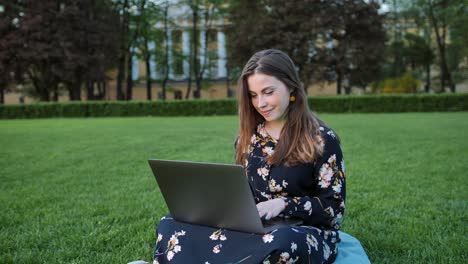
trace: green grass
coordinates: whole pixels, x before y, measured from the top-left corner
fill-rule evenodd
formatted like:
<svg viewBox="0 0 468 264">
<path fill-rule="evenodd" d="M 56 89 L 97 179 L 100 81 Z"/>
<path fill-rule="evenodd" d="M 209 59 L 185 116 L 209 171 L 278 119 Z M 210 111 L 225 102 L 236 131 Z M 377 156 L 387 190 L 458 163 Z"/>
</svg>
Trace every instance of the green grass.
<svg viewBox="0 0 468 264">
<path fill-rule="evenodd" d="M 0 263 L 123 263 L 138 259 L 151 260 L 154 239 L 154 226 L 167 209 L 147 163 L 147 158 L 158 158 L 233 163 L 233 145 L 237 129 L 237 117 L 163 118 L 48 119 L 40 120 L 0 120 Z M 467 176 L 468 112 L 454 113 L 359 114 L 337 114 L 319 115 L 340 134 L 347 167 L 347 208 L 343 230 L 358 237 L 373 263 L 467 263 L 468 185 Z"/>
</svg>

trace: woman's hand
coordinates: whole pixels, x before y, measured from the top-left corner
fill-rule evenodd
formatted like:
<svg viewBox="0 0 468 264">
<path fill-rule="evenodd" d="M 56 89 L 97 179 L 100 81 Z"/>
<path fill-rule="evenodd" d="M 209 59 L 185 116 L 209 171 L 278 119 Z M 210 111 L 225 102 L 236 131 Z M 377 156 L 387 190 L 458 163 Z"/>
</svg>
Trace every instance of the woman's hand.
<svg viewBox="0 0 468 264">
<path fill-rule="evenodd" d="M 276 198 L 271 200 L 261 202 L 256 205 L 259 213 L 259 216 L 264 219 L 269 220 L 277 216 L 284 210 L 286 205 L 284 200 L 280 198 Z"/>
</svg>

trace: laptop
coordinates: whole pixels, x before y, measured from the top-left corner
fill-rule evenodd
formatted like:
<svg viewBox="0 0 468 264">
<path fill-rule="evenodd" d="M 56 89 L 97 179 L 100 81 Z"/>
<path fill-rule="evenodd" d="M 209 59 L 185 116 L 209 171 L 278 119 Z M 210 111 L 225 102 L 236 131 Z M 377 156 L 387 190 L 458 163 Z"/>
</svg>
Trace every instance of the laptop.
<svg viewBox="0 0 468 264">
<path fill-rule="evenodd" d="M 299 219 L 286 219 L 278 217 L 262 223 L 243 167 L 239 165 L 164 160 L 150 159 L 149 163 L 164 199 L 173 218 L 178 221 L 187 223 L 251 233 L 265 234 L 284 225 L 297 225 L 303 222 Z"/>
</svg>

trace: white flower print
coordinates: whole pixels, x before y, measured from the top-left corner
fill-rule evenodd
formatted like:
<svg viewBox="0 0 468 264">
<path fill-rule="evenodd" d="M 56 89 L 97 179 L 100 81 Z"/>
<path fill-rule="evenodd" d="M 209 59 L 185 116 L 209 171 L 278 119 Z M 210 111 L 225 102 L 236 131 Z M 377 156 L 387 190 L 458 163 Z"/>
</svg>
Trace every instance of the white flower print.
<svg viewBox="0 0 468 264">
<path fill-rule="evenodd" d="M 155 259 L 152 264 L 159 264 L 159 261 Z"/>
<path fill-rule="evenodd" d="M 173 235 L 172 235 L 169 242 L 173 245 L 177 245 L 179 243 L 179 239 L 178 241 L 177 236 Z"/>
<path fill-rule="evenodd" d="M 307 210 L 310 216 L 312 213 L 312 206 L 310 201 L 307 201 L 304 205 L 304 209 L 306 212 Z"/>
<path fill-rule="evenodd" d="M 212 235 L 211 234 L 209 238 L 212 240 L 218 240 L 219 236 L 219 230 L 215 231 Z"/>
<path fill-rule="evenodd" d="M 282 186 L 283 188 L 287 188 L 288 182 L 285 180 L 282 181 Z"/>
<path fill-rule="evenodd" d="M 265 128 L 265 124 L 261 124 L 258 130 L 259 134 L 264 138 L 267 138 L 269 135 Z"/>
<path fill-rule="evenodd" d="M 267 194 L 264 192 L 259 193 L 262 195 L 260 196 L 267 198 L 269 200 L 273 197 L 269 194 Z"/>
<path fill-rule="evenodd" d="M 272 147 L 267 147 L 267 146 L 263 148 L 262 147 L 262 152 L 268 155 L 269 156 L 273 155 L 274 151 Z"/>
<path fill-rule="evenodd" d="M 274 236 L 271 234 L 267 234 L 262 237 L 262 238 L 265 244 L 266 243 L 270 243 L 274 240 Z"/>
<path fill-rule="evenodd" d="M 334 217 L 335 216 L 333 208 L 330 206 L 331 207 L 327 207 L 325 210 L 325 212 L 331 216 L 332 217 Z"/>
<path fill-rule="evenodd" d="M 257 174 L 262 177 L 263 180 L 266 181 L 266 176 L 267 176 L 269 172 L 268 168 L 264 167 L 259 168 L 257 170 Z"/>
<path fill-rule="evenodd" d="M 331 130 L 326 133 L 332 137 L 332 138 L 336 138 L 336 137 L 333 131 L 331 131 Z"/>
<path fill-rule="evenodd" d="M 289 260 L 290 256 L 288 252 L 282 252 L 280 255 L 280 260 L 279 258 L 280 263 L 285 262 Z"/>
<path fill-rule="evenodd" d="M 342 186 L 340 182 L 339 184 L 332 186 L 332 188 L 336 193 L 340 193 L 341 192 L 341 188 Z"/>
<path fill-rule="evenodd" d="M 168 261 L 171 261 L 173 258 L 175 254 L 173 251 L 170 251 L 167 253 L 167 257 Z"/>
<path fill-rule="evenodd" d="M 275 180 L 273 179 L 272 178 L 269 182 L 269 188 L 271 192 L 281 192 L 282 190 L 282 189 L 281 185 L 277 185 Z"/>
<path fill-rule="evenodd" d="M 331 179 L 334 173 L 331 167 L 326 163 L 324 163 L 320 169 L 319 174 L 319 180 L 320 180 L 319 184 L 321 187 L 322 188 L 327 188 L 330 184 Z"/>
<path fill-rule="evenodd" d="M 325 260 L 328 260 L 329 256 L 330 258 L 331 252 L 329 247 L 324 241 L 323 245 L 324 257 Z"/>
<path fill-rule="evenodd" d="M 319 129 L 320 131 L 324 131 L 324 127 L 320 126 Z"/>
<path fill-rule="evenodd" d="M 167 255 L 166 256 L 169 262 L 172 259 L 176 253 L 180 252 L 182 249 L 180 245 L 178 245 L 179 243 L 178 237 L 181 236 L 183 236 L 187 233 L 183 230 L 179 231 L 181 232 L 175 232 L 171 237 L 168 243 L 168 247 L 166 250 Z"/>
<path fill-rule="evenodd" d="M 314 251 L 318 251 L 318 243 L 315 237 L 309 234 L 307 234 L 306 241 L 308 248 L 308 253 L 311 254 L 311 249 L 312 247 L 316 250 Z"/>
<path fill-rule="evenodd" d="M 221 229 L 219 229 L 215 231 L 208 237 L 212 240 L 218 240 L 218 239 L 222 241 L 228 240 L 227 239 L 227 238 L 223 233 L 222 235 L 223 230 Z"/>
<path fill-rule="evenodd" d="M 221 250 L 219 249 L 223 246 L 221 244 L 217 244 L 219 245 L 214 246 L 213 251 L 213 253 L 218 254 Z"/>
<path fill-rule="evenodd" d="M 174 252 L 176 253 L 181 251 L 181 247 L 182 246 L 178 245 L 174 247 Z"/>
<path fill-rule="evenodd" d="M 336 160 L 336 154 L 334 154 L 330 156 L 327 162 L 330 164 L 334 163 Z"/>
<path fill-rule="evenodd" d="M 291 250 L 292 254 L 296 249 L 297 251 L 297 244 L 293 242 L 291 244 Z"/>
<path fill-rule="evenodd" d="M 255 134 L 253 134 L 251 138 L 251 143 L 253 144 L 257 143 L 257 138 Z"/>
<path fill-rule="evenodd" d="M 163 237 L 163 235 L 159 233 L 158 232 L 157 243 L 161 241 Z"/>
</svg>

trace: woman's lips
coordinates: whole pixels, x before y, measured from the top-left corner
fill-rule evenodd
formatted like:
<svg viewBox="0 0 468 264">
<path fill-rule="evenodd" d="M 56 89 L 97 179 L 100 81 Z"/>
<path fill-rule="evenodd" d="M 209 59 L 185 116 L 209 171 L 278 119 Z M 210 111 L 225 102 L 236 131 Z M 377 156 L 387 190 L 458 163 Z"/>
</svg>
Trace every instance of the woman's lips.
<svg viewBox="0 0 468 264">
<path fill-rule="evenodd" d="M 272 109 L 271 109 L 267 111 L 261 111 L 261 114 L 264 116 L 268 116 L 272 111 Z"/>
</svg>

